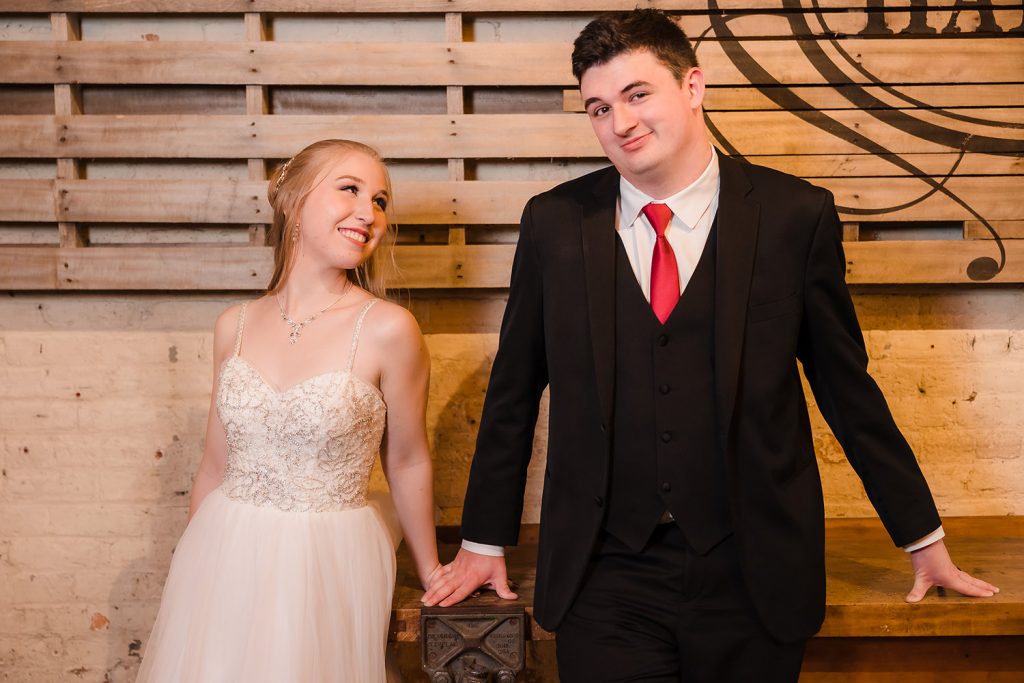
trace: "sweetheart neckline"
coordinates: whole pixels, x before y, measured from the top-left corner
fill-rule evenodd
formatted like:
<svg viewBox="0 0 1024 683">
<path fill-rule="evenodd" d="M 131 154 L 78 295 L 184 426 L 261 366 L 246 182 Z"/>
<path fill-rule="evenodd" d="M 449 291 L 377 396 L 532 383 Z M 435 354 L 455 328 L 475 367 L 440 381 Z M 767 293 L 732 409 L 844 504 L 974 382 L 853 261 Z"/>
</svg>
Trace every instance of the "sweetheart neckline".
<svg viewBox="0 0 1024 683">
<path fill-rule="evenodd" d="M 337 375 L 348 376 L 358 384 L 369 390 L 381 403 L 386 406 L 382 393 L 379 389 L 349 370 L 343 369 L 338 369 L 319 373 L 306 378 L 290 386 L 286 389 L 280 390 L 267 380 L 259 369 L 249 361 L 239 355 L 232 355 L 225 360 L 222 366 L 234 359 L 239 360 L 255 374 L 262 384 L 268 388 L 278 397 L 285 395 L 300 387 L 317 379 L 331 375 Z"/>
</svg>

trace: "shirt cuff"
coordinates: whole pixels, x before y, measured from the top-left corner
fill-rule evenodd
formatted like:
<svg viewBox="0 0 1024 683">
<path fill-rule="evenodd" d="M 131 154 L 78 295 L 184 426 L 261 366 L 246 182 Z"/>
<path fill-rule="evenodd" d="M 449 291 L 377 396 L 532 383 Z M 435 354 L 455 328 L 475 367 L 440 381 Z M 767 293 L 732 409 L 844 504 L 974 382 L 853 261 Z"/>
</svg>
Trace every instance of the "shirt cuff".
<svg viewBox="0 0 1024 683">
<path fill-rule="evenodd" d="M 924 548 L 944 538 L 945 534 L 941 524 L 936 530 L 913 543 L 907 545 L 902 548 L 907 552 L 913 552 Z"/>
<path fill-rule="evenodd" d="M 465 550 L 482 555 L 498 557 L 503 557 L 505 554 L 503 547 L 463 540 L 460 546 Z"/>
</svg>

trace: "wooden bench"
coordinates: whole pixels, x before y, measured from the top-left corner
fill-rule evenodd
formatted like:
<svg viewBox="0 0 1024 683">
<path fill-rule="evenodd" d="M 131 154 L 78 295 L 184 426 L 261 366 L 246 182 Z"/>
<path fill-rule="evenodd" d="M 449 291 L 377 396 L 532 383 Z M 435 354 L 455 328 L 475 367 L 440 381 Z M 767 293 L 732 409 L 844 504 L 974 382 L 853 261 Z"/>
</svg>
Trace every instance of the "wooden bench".
<svg viewBox="0 0 1024 683">
<path fill-rule="evenodd" d="M 856 681 L 915 683 L 919 681 L 1024 681 L 1024 519 L 1015 517 L 945 518 L 944 522 L 949 550 L 960 567 L 1001 587 L 1001 593 L 989 599 L 966 598 L 951 592 L 941 597 L 933 590 L 920 604 L 910 605 L 902 600 L 912 583 L 910 564 L 904 552 L 894 548 L 877 519 L 830 519 L 826 525 L 827 604 L 825 624 L 808 646 L 801 682 Z M 555 681 L 553 635 L 539 627 L 532 617 L 537 528 L 529 525 L 523 529 L 521 545 L 508 551 L 509 574 L 518 584 L 519 601 L 530 617 L 528 627 L 527 670 L 519 680 Z M 391 633 L 406 680 L 428 680 L 418 676 L 419 656 L 420 588 L 407 556 L 401 551 Z M 454 555 L 458 541 L 455 529 L 443 529 L 439 532 L 444 560 Z M 482 612 L 504 602 L 487 590 L 468 601 Z"/>
</svg>

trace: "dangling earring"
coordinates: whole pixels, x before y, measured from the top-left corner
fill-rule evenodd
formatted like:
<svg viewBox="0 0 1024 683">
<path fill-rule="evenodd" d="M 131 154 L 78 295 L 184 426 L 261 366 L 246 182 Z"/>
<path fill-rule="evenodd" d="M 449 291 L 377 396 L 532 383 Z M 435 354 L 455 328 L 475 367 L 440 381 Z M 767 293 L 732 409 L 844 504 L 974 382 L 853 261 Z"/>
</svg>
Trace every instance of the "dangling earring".
<svg viewBox="0 0 1024 683">
<path fill-rule="evenodd" d="M 300 224 L 297 222 L 294 227 L 292 236 L 293 246 L 299 242 L 300 236 Z"/>
</svg>

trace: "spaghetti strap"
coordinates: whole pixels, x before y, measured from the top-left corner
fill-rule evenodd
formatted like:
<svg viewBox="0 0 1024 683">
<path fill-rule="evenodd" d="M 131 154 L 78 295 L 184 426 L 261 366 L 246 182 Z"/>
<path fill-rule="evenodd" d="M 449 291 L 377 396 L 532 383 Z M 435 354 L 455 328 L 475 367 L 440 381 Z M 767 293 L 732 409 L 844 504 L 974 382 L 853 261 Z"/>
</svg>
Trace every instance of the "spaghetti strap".
<svg viewBox="0 0 1024 683">
<path fill-rule="evenodd" d="M 362 308 L 355 324 L 352 338 L 351 347 L 347 363 L 345 368 L 346 372 L 351 372 L 353 367 L 360 333 L 365 317 L 369 310 L 379 299 L 374 298 L 367 302 Z"/>
<path fill-rule="evenodd" d="M 241 305 L 237 329 L 236 338 L 234 349 L 234 355 L 239 357 L 240 352 L 245 316 L 247 302 L 243 302 Z"/>
</svg>

